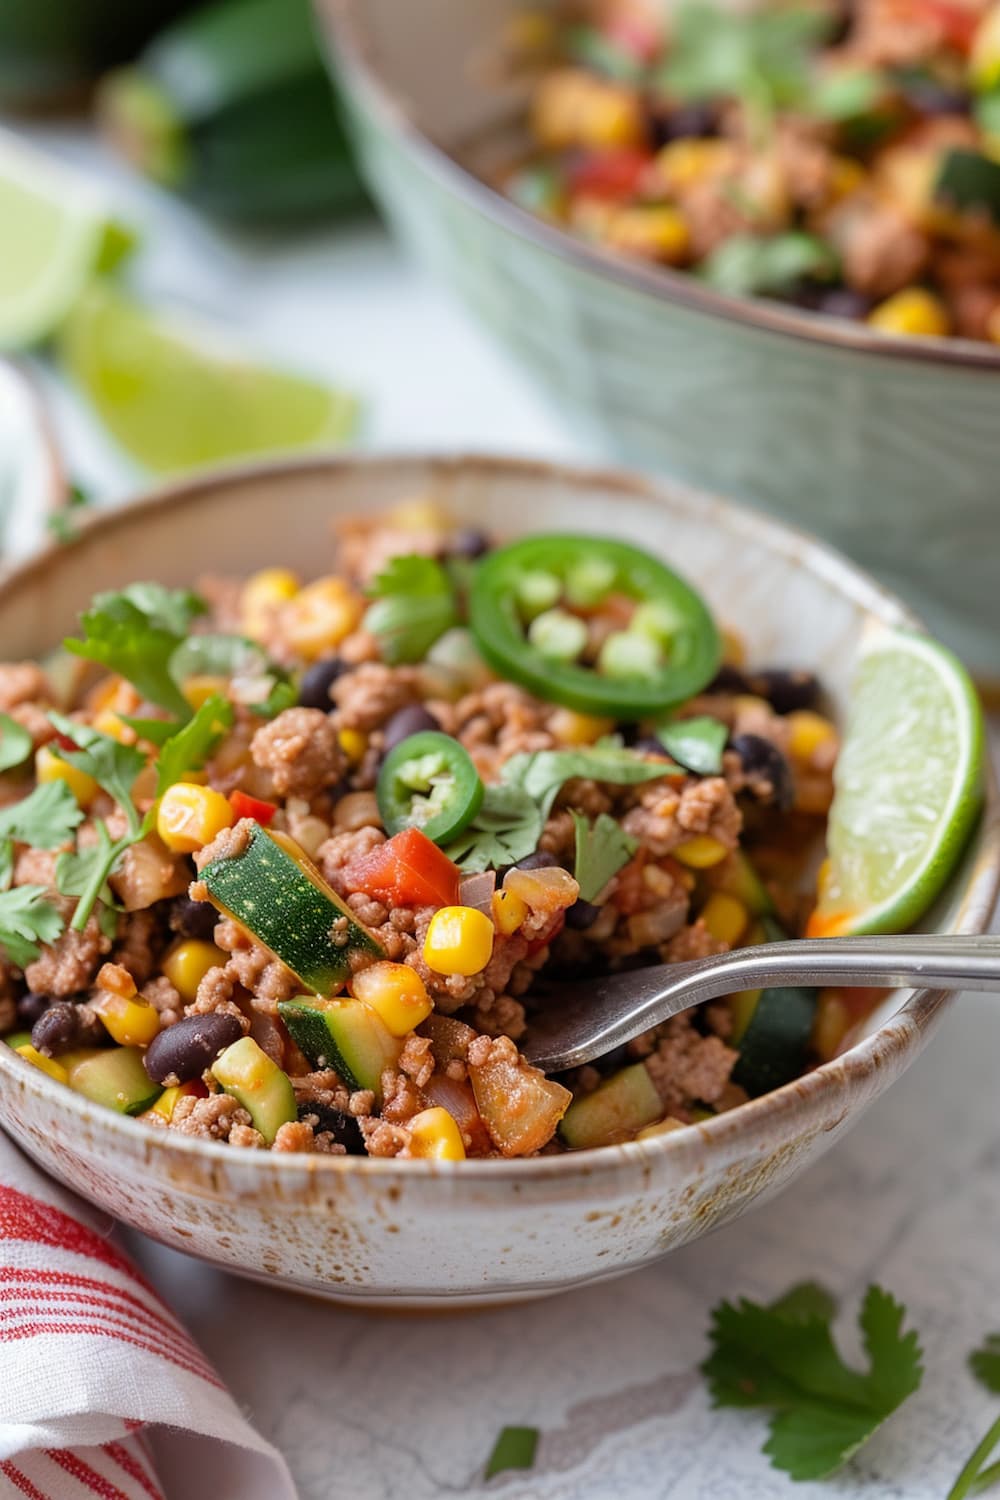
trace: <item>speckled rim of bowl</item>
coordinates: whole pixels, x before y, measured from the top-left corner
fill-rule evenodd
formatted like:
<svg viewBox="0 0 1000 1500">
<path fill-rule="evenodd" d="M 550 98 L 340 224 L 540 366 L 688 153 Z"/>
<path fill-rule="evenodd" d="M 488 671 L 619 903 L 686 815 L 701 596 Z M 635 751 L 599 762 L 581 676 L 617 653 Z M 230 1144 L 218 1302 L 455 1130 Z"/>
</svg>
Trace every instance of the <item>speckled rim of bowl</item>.
<svg viewBox="0 0 1000 1500">
<path fill-rule="evenodd" d="M 632 290 L 712 316 L 790 338 L 875 357 L 971 370 L 995 376 L 1000 369 L 1000 347 L 958 337 L 940 338 L 905 336 L 880 332 L 867 326 L 761 298 L 740 297 L 715 290 L 691 275 L 666 267 L 651 267 L 637 259 L 632 261 L 576 237 L 520 207 L 467 168 L 424 133 L 370 59 L 356 20 L 356 0 L 313 0 L 322 21 L 329 20 L 333 69 L 343 68 L 351 77 L 350 87 L 364 96 L 365 106 L 384 128 L 391 130 L 431 176 L 506 229 L 586 271 L 608 277 Z"/>
<path fill-rule="evenodd" d="M 528 1159 L 472 1159 L 458 1163 L 266 1152 L 244 1153 L 262 1174 L 363 1173 L 367 1175 L 443 1175 L 514 1182 L 527 1173 L 533 1178 L 558 1179 L 643 1164 L 682 1149 L 696 1129 L 703 1147 L 723 1155 L 743 1138 L 781 1116 L 789 1129 L 812 1114 L 824 1095 L 843 1094 L 847 1110 L 851 1094 L 872 1077 L 906 1056 L 954 999 L 954 992 L 916 990 L 877 1030 L 843 1054 L 779 1088 L 704 1122 L 646 1140 Z M 79 538 L 108 535 L 142 522 L 144 515 L 172 508 L 199 510 L 207 494 L 271 475 L 276 485 L 301 472 L 368 471 L 425 464 L 436 473 L 511 471 L 543 481 L 552 475 L 579 488 L 617 488 L 654 501 L 663 490 L 711 505 L 714 519 L 759 541 L 834 584 L 863 610 L 921 628 L 916 616 L 888 590 L 838 552 L 801 531 L 716 496 L 683 485 L 659 484 L 627 471 L 473 453 L 448 456 L 410 451 L 385 456 L 352 454 L 272 460 L 231 467 L 164 485 L 145 497 L 112 509 L 84 514 L 76 531 Z M 985 931 L 1000 893 L 1000 794 L 992 767 L 987 767 L 986 803 L 978 831 L 981 848 L 966 889 L 957 926 L 963 932 Z M 148 1133 L 149 1127 L 96 1106 L 21 1060 L 0 1043 L 0 1073 L 63 1115 L 128 1132 L 130 1144 L 140 1144 L 133 1131 Z M 0 590 L 25 589 L 54 566 L 73 541 L 53 542 L 22 564 L 0 568 Z M 217 1142 L 158 1132 L 156 1150 L 203 1160 L 231 1161 L 231 1147 Z"/>
</svg>

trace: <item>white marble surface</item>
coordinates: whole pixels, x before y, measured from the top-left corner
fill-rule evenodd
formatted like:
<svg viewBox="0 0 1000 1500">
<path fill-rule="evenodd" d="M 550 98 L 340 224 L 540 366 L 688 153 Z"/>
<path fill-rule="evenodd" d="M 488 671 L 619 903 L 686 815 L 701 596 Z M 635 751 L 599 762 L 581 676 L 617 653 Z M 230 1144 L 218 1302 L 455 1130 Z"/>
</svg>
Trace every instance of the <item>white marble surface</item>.
<svg viewBox="0 0 1000 1500">
<path fill-rule="evenodd" d="M 482 1464 L 504 1423 L 538 1425 L 543 1433 L 535 1472 L 494 1479 L 488 1493 L 522 1500 L 779 1500 L 783 1496 L 939 1500 L 1000 1403 L 980 1392 L 964 1369 L 965 1356 L 986 1329 L 1000 1328 L 1000 1124 L 996 1109 L 1000 1008 L 994 999 L 963 998 L 934 1047 L 843 1143 L 778 1201 L 648 1271 L 546 1303 L 481 1314 L 396 1319 L 337 1309 L 236 1280 L 133 1236 L 131 1246 L 204 1346 L 264 1433 L 284 1449 L 305 1500 L 437 1499 L 479 1493 Z M 144 291 L 207 312 L 278 357 L 356 385 L 370 398 L 366 447 L 477 447 L 560 456 L 591 457 L 539 391 L 372 227 L 285 243 L 224 237 L 129 181 L 76 132 L 44 127 L 34 138 L 102 172 L 122 206 L 148 227 L 148 248 L 135 274 Z M 905 1301 L 925 1343 L 928 1372 L 923 1388 L 834 1483 L 793 1486 L 759 1454 L 765 1426 L 758 1416 L 709 1410 L 698 1369 L 710 1307 L 724 1295 L 772 1297 L 805 1277 L 823 1280 L 853 1309 L 869 1280 L 877 1279 Z M 103 441 L 69 393 L 43 374 L 74 476 L 109 500 L 130 492 L 139 478 Z"/>
</svg>

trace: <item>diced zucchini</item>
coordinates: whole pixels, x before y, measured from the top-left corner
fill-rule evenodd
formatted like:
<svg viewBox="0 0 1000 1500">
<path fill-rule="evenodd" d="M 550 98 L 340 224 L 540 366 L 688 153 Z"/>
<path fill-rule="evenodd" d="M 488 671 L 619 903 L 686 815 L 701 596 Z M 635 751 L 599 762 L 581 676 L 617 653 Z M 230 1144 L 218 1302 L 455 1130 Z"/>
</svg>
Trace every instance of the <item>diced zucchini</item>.
<svg viewBox="0 0 1000 1500">
<path fill-rule="evenodd" d="M 710 869 L 706 874 L 706 884 L 712 890 L 722 891 L 740 901 L 752 917 L 772 916 L 774 912 L 773 901 L 747 855 L 737 848 L 726 860 Z"/>
<path fill-rule="evenodd" d="M 90 1100 L 120 1113 L 135 1115 L 150 1107 L 159 1097 L 163 1087 L 151 1080 L 145 1069 L 142 1050 L 133 1046 L 85 1049 L 61 1055 L 57 1060 L 67 1072 L 68 1086 Z"/>
<path fill-rule="evenodd" d="M 338 988 L 351 973 L 351 954 L 361 953 L 375 957 L 385 956 L 379 944 L 322 877 L 303 850 L 286 835 L 255 825 L 241 855 L 214 860 L 200 874 L 213 904 L 267 948 L 309 989 L 326 995 Z"/>
<path fill-rule="evenodd" d="M 985 215 L 995 224 L 1000 225 L 1000 163 L 977 151 L 961 148 L 953 148 L 944 153 L 934 188 L 934 196 L 937 201 L 960 212 L 977 212 Z"/>
<path fill-rule="evenodd" d="M 739 1043 L 739 1057 L 731 1079 L 754 1097 L 774 1089 L 798 1076 L 805 1064 L 814 1023 L 818 994 L 817 990 L 800 987 L 763 989 Z"/>
<path fill-rule="evenodd" d="M 282 1124 L 296 1120 L 296 1103 L 293 1087 L 287 1075 L 274 1063 L 251 1037 L 245 1036 L 222 1051 L 212 1067 L 212 1073 L 225 1092 L 233 1097 L 249 1112 L 253 1124 L 270 1146 Z"/>
<path fill-rule="evenodd" d="M 567 1111 L 560 1125 L 560 1134 L 567 1145 L 575 1149 L 588 1148 L 624 1141 L 634 1136 L 638 1131 L 663 1117 L 664 1105 L 643 1061 L 614 1073 L 590 1093 L 576 1100 Z"/>
<path fill-rule="evenodd" d="M 31 1034 L 29 1030 L 20 1030 L 8 1034 L 3 1040 L 7 1046 L 15 1050 L 22 1046 L 31 1044 Z"/>
<path fill-rule="evenodd" d="M 371 1089 L 381 1102 L 381 1077 L 383 1070 L 394 1066 L 402 1049 L 402 1040 L 392 1036 L 376 1013 L 360 1000 L 348 999 L 299 998 L 279 1003 L 278 1010 L 293 1039 L 315 1068 L 333 1068 L 350 1089 Z"/>
</svg>

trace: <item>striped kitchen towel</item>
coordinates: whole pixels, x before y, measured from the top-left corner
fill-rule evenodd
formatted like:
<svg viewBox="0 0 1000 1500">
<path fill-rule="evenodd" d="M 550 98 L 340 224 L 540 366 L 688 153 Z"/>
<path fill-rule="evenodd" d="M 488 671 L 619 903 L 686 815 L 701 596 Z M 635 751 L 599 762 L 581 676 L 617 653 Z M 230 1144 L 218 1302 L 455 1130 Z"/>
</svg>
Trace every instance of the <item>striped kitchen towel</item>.
<svg viewBox="0 0 1000 1500">
<path fill-rule="evenodd" d="M 109 1238 L 111 1222 L 39 1173 L 6 1137 L 0 1134 L 0 1496 L 49 1500 L 294 1500 L 295 1490 L 282 1457 L 254 1431 L 198 1347 L 137 1269 Z"/>
</svg>

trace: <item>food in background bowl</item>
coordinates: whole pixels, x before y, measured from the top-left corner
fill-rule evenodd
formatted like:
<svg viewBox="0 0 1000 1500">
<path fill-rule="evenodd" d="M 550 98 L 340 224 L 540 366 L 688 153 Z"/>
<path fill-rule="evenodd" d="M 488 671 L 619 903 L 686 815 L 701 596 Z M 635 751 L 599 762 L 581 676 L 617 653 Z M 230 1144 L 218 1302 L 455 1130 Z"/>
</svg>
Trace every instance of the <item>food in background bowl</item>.
<svg viewBox="0 0 1000 1500">
<path fill-rule="evenodd" d="M 522 205 L 614 252 L 688 270 L 723 293 L 772 297 L 897 334 L 963 337 L 1000 343 L 1000 167 L 996 151 L 1000 121 L 1000 8 L 955 0 L 861 0 L 849 7 L 823 0 L 771 0 L 740 14 L 699 0 L 668 7 L 650 0 L 599 0 L 526 17 L 514 29 L 521 60 L 533 67 L 530 127 L 538 152 L 505 180 L 506 191 Z"/>
</svg>

